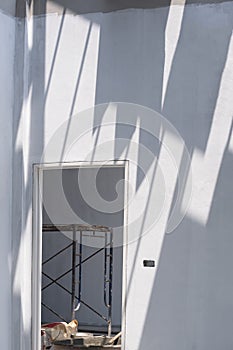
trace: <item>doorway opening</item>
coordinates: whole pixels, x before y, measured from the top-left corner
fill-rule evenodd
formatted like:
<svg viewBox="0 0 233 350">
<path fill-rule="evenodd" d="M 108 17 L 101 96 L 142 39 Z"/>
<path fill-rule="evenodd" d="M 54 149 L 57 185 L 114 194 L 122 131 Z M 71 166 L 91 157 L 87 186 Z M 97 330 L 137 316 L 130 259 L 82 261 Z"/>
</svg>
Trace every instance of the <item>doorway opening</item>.
<svg viewBox="0 0 233 350">
<path fill-rule="evenodd" d="M 124 267 L 126 241 L 124 229 L 126 218 L 124 207 L 126 192 L 125 184 L 126 170 L 125 161 L 104 164 L 96 163 L 89 164 L 83 163 L 78 164 L 50 165 L 39 166 L 39 187 L 41 192 L 40 215 L 41 250 L 40 321 L 42 331 L 40 348 L 51 346 L 59 350 L 59 346 L 83 346 L 113 347 L 122 348 L 122 332 L 124 328 L 124 305 L 123 307 L 125 276 Z"/>
</svg>

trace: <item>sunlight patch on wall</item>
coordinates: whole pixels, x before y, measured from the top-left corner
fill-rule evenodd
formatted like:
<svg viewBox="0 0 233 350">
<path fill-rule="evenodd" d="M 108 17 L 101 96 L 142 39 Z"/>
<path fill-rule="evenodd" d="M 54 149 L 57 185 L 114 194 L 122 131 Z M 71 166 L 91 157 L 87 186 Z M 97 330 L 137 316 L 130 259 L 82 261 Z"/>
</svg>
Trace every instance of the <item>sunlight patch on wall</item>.
<svg viewBox="0 0 233 350">
<path fill-rule="evenodd" d="M 80 88 L 78 91 L 73 114 L 74 115 L 80 111 L 90 107 L 94 106 L 95 102 L 96 93 L 97 75 L 98 63 L 99 53 L 100 31 L 100 27 L 97 23 L 92 23 L 91 32 L 84 63 L 80 80 Z M 85 91 L 85 99 L 83 96 L 83 91 Z"/>
<path fill-rule="evenodd" d="M 100 30 L 100 26 L 79 16 L 66 15 L 63 26 L 61 16 L 53 15 L 48 16 L 46 31 L 46 66 L 45 76 L 47 96 L 46 98 L 45 121 L 45 141 L 50 139 L 53 129 L 51 126 L 53 124 L 54 106 L 56 106 L 56 124 L 59 125 L 69 116 L 73 115 L 82 110 L 92 107 L 95 103 L 98 62 L 99 52 Z"/>
<path fill-rule="evenodd" d="M 232 131 L 229 144 L 229 150 L 232 154 L 233 152 L 233 129 Z"/>
<path fill-rule="evenodd" d="M 201 224 L 206 225 L 210 212 L 213 198 L 220 170 L 230 133 L 232 122 L 233 100 L 232 98 L 233 94 L 233 36 L 230 42 L 225 67 L 222 76 L 216 106 L 213 117 L 213 119 L 205 154 L 196 149 L 193 154 L 190 173 L 192 172 L 193 188 L 193 193 L 190 205 L 187 212 L 187 215 L 196 220 Z"/>
<path fill-rule="evenodd" d="M 158 160 L 155 158 L 148 171 L 144 180 L 144 184 L 139 189 L 135 196 L 134 204 L 135 206 L 131 213 L 136 213 L 140 205 L 144 208 L 144 213 L 141 220 L 141 232 L 145 232 L 143 239 L 138 246 L 137 257 L 137 261 L 142 261 L 145 257 L 145 246 L 147 257 L 156 257 L 154 269 L 145 270 L 145 268 L 138 266 L 138 274 L 142 276 L 137 281 L 133 273 L 132 278 L 134 289 L 130 289 L 128 296 L 128 303 L 133 293 L 133 300 L 140 300 L 143 305 L 143 313 L 138 311 L 138 321 L 135 323 L 133 331 L 138 336 L 135 340 L 135 349 L 139 348 L 142 337 L 147 315 L 150 308 L 150 304 L 158 266 L 159 259 L 168 222 L 171 207 L 176 185 L 179 168 L 181 162 L 184 149 L 184 144 L 173 134 L 169 130 L 164 130 L 164 135 Z M 143 293 L 143 300 L 141 300 L 141 281 L 146 273 L 149 277 L 147 280 L 147 287 Z M 148 195 L 144 199 L 142 191 L 148 188 Z M 153 212 L 157 212 L 156 221 L 154 219 Z M 171 152 L 175 147 L 175 157 Z M 145 200 L 140 202 L 140 197 Z M 130 270 L 129 275 L 133 272 Z"/>
<path fill-rule="evenodd" d="M 174 57 L 180 36 L 182 23 L 186 0 L 182 0 L 180 5 L 174 5 L 174 0 L 172 0 L 171 3 L 168 16 L 167 23 L 165 31 L 165 58 L 163 76 L 162 100 L 161 105 L 161 110 L 163 107 L 165 98 L 168 84 L 169 78 Z"/>
</svg>

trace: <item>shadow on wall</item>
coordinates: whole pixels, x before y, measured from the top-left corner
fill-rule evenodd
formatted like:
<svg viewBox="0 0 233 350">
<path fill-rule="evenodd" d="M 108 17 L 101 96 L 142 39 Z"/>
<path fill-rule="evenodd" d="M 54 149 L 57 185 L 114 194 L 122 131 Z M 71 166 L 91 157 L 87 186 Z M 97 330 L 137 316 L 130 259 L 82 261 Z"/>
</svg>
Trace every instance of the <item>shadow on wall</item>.
<svg viewBox="0 0 233 350">
<path fill-rule="evenodd" d="M 233 302 L 231 297 L 233 290 L 233 277 L 231 271 L 233 260 L 230 250 L 233 240 L 231 233 L 233 196 L 231 183 L 232 155 L 228 148 L 232 125 L 232 67 L 232 25 L 233 13 L 231 7 L 199 7 L 192 7 L 161 9 L 153 16 L 147 11 L 134 12 L 131 18 L 127 12 L 122 13 L 120 23 L 118 16 L 105 17 L 100 24 L 101 28 L 96 93 L 96 104 L 111 101 L 120 101 L 138 103 L 159 111 L 174 125 L 183 137 L 192 156 L 191 164 L 193 173 L 194 187 L 193 198 L 185 220 L 173 234 L 165 237 L 158 273 L 153 288 L 139 348 L 142 350 L 148 339 L 152 339 L 149 349 L 189 349 L 231 349 L 233 342 L 231 327 L 233 318 Z M 124 130 L 118 125 L 116 131 L 116 138 L 124 132 L 129 141 L 135 130 L 132 126 Z M 147 147 L 151 144 L 148 136 L 140 134 L 140 143 Z M 101 117 L 97 114 L 94 126 L 100 122 Z M 152 143 L 156 156 L 160 149 Z M 120 152 L 126 151 L 129 146 L 127 142 Z M 143 179 L 139 173 L 137 187 Z"/>
<path fill-rule="evenodd" d="M 233 199 L 229 175 L 232 170 L 232 155 L 227 148 L 231 131 L 232 117 L 228 109 L 230 102 L 229 94 L 232 90 L 232 86 L 228 86 L 228 76 L 232 74 L 229 64 L 229 58 L 232 53 L 231 41 L 233 17 L 231 4 L 207 6 L 187 6 L 181 6 L 148 11 L 146 10 L 129 11 L 101 16 L 82 15 L 91 22 L 79 71 L 76 75 L 77 81 L 72 97 L 70 116 L 74 111 L 87 48 L 92 29 L 91 21 L 100 26 L 100 35 L 97 73 L 95 91 L 95 104 L 113 101 L 131 102 L 147 106 L 163 114 L 179 131 L 192 155 L 192 161 L 194 180 L 204 187 L 194 190 L 194 199 L 184 221 L 173 234 L 165 237 L 160 263 L 145 321 L 144 330 L 138 346 L 141 350 L 145 341 L 149 337 L 153 340 L 149 349 L 173 350 L 174 346 L 182 350 L 193 349 L 203 350 L 232 349 L 233 339 L 231 330 L 233 310 L 232 294 L 233 284 L 231 268 L 233 262 L 230 253 L 232 219 L 231 210 Z M 36 154 L 40 157 L 43 150 L 44 124 L 40 122 L 44 117 L 45 104 L 51 83 L 45 88 L 44 76 L 45 62 L 45 19 L 34 23 L 33 44 L 28 56 L 24 53 L 17 68 L 18 73 L 25 65 L 25 59 L 36 64 L 30 66 L 28 86 L 15 111 L 15 137 L 20 128 L 20 121 L 23 115 L 23 103 L 28 97 L 31 88 L 31 116 L 29 160 Z M 24 203 L 30 203 L 27 199 L 31 196 L 30 167 L 28 174 L 24 174 L 22 151 L 15 148 L 14 168 L 15 200 L 13 217 L 22 217 L 13 223 L 15 241 L 13 245 L 14 263 L 13 278 L 16 278 L 17 266 L 21 258 L 20 248 L 22 240 L 28 237 L 22 237 L 31 208 L 25 204 L 23 216 L 21 212 L 21 198 L 25 196 Z M 62 35 L 65 11 L 64 10 L 51 67 L 49 82 L 54 72 L 60 39 Z M 152 143 L 146 134 L 140 134 L 140 143 L 152 149 L 157 156 L 161 145 Z M 125 132 L 125 138 L 129 140 L 134 133 L 134 127 L 121 130 L 120 121 L 116 134 Z M 15 294 L 13 311 L 21 310 L 21 299 Z M 23 181 L 18 180 L 18 165 L 22 171 L 25 187 L 20 195 L 19 191 Z M 15 323 L 15 330 L 19 335 L 23 326 L 18 321 L 23 317 L 19 314 Z M 202 206 L 202 200 L 208 206 L 204 217 L 199 215 L 198 208 Z M 138 189 L 143 179 L 143 174 L 138 173 L 137 180 Z M 117 149 L 116 153 L 126 151 L 130 144 L 126 141 L 123 149 Z M 93 130 L 102 118 L 98 115 L 94 121 Z M 19 349 L 19 345 L 15 344 L 15 349 Z M 35 144 L 35 140 L 39 140 L 39 144 Z"/>
<path fill-rule="evenodd" d="M 153 339 L 150 349 L 160 348 L 168 350 L 176 348 L 183 349 L 230 349 L 233 344 L 233 339 L 231 326 L 233 319 L 233 276 L 231 270 L 233 259 L 229 246 L 233 244 L 231 210 L 233 202 L 233 193 L 231 184 L 232 156 L 228 148 L 232 124 L 232 105 L 230 96 L 232 92 L 232 25 L 233 11 L 221 10 L 217 7 L 207 10 L 199 8 L 194 9 L 185 7 L 180 34 L 171 68 L 162 112 L 178 129 L 192 154 L 191 162 L 194 188 L 191 203 L 184 221 L 172 234 L 165 236 L 158 272 L 153 288 L 140 344 L 141 350 L 147 338 Z"/>
<path fill-rule="evenodd" d="M 34 26 L 30 43 L 29 27 L 26 19 L 16 19 L 15 40 L 15 52 L 16 56 L 14 70 L 15 79 L 14 84 L 14 98 L 13 147 L 13 168 L 12 191 L 13 195 L 12 222 L 12 282 L 13 286 L 12 297 L 12 329 L 14 329 L 14 335 L 11 339 L 13 349 L 30 349 L 32 344 L 31 333 L 31 313 L 27 310 L 31 310 L 31 268 L 32 240 L 31 230 L 32 224 L 32 164 L 35 159 L 35 153 L 41 155 L 43 151 L 44 139 L 44 110 L 45 106 L 44 102 L 45 90 L 44 82 L 45 58 L 45 40 L 46 26 L 45 19 L 41 18 L 39 27 Z M 46 4 L 40 4 L 41 10 L 45 11 Z M 36 3 L 34 5 L 34 14 L 38 11 Z M 35 67 L 31 62 L 36 62 Z"/>
</svg>

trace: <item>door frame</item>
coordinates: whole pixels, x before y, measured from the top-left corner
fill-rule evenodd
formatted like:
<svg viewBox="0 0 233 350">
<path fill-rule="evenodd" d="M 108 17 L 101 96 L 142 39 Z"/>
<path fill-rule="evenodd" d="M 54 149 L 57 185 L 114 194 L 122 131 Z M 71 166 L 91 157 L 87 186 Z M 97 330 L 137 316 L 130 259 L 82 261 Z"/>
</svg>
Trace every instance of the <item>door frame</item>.
<svg viewBox="0 0 233 350">
<path fill-rule="evenodd" d="M 127 207 L 128 199 L 128 190 L 129 166 L 129 160 L 111 160 L 109 161 L 96 161 L 90 162 L 84 161 L 55 163 L 47 163 L 33 164 L 33 210 L 32 214 L 33 218 L 32 241 L 32 316 L 32 350 L 40 350 L 41 342 L 41 287 L 42 265 L 42 206 L 43 198 L 42 200 L 43 178 L 43 171 L 53 169 L 73 169 L 83 167 L 89 167 L 93 168 L 100 167 L 124 167 L 125 171 L 124 178 L 125 182 L 124 193 L 124 216 L 123 239 L 123 254 L 122 287 L 122 320 L 121 324 L 122 338 L 122 350 L 125 350 L 126 320 L 127 287 L 127 258 L 128 236 L 127 226 L 128 218 L 128 211 Z"/>
</svg>

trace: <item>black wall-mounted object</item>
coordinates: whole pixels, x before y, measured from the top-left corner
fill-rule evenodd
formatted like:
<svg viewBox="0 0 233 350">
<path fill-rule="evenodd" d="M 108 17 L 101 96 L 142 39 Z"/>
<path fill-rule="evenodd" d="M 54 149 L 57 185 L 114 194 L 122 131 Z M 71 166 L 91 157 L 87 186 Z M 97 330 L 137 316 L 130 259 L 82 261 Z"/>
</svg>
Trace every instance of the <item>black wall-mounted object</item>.
<svg viewBox="0 0 233 350">
<path fill-rule="evenodd" d="M 155 267 L 155 261 L 153 260 L 143 260 L 143 266 L 146 267 Z"/>
</svg>

